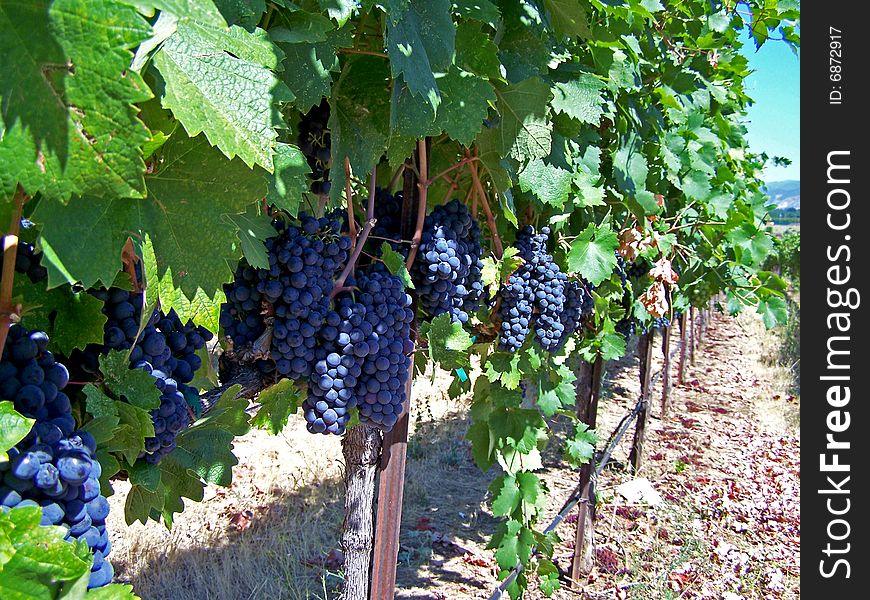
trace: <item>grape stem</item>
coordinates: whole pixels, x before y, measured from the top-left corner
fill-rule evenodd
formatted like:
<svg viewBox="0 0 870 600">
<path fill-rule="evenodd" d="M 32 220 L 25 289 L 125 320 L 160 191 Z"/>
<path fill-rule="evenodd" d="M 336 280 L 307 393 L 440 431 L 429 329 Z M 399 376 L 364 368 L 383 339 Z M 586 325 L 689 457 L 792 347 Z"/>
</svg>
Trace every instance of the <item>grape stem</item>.
<svg viewBox="0 0 870 600">
<path fill-rule="evenodd" d="M 405 165 L 403 162 L 396 170 L 391 179 L 389 184 L 388 191 L 392 193 L 392 191 L 397 183 L 399 178 L 404 174 Z"/>
<path fill-rule="evenodd" d="M 418 188 L 418 204 L 416 226 L 408 256 L 406 260 L 406 269 L 410 270 L 413 264 L 417 254 L 418 248 L 422 238 L 422 234 L 426 213 L 427 200 L 428 162 L 427 148 L 425 140 L 418 140 L 417 145 L 418 165 L 419 169 L 417 186 Z"/>
<path fill-rule="evenodd" d="M 344 283 L 353 270 L 361 254 L 366 241 L 372 229 L 377 221 L 374 216 L 374 206 L 376 190 L 377 164 L 373 166 L 370 180 L 369 193 L 367 208 L 367 219 L 361 232 L 351 255 L 344 269 L 336 281 L 329 297 L 333 298 L 339 293 L 346 290 Z"/>
<path fill-rule="evenodd" d="M 7 235 L 3 238 L 3 249 L 2 280 L 0 280 L 0 356 L 2 354 L 12 322 L 12 315 L 18 312 L 17 307 L 12 307 L 12 295 L 15 271 L 16 258 L 19 238 L 18 237 L 23 207 L 28 199 L 22 188 L 18 186 L 14 197 L 15 207 Z"/>
<path fill-rule="evenodd" d="M 348 219 L 349 236 L 351 240 L 351 248 L 354 249 L 356 245 L 357 237 L 356 225 L 353 206 L 353 199 L 351 185 L 351 181 L 352 173 L 349 158 L 345 157 L 344 162 L 344 167 L 346 179 L 346 195 Z"/>
<path fill-rule="evenodd" d="M 465 166 L 475 161 L 481 160 L 478 158 L 480 157 L 467 155 L 467 156 L 457 163 L 431 178 L 424 180 L 424 184 L 427 188 L 433 183 L 439 179 L 446 176 L 446 175 L 454 170 Z"/>
<path fill-rule="evenodd" d="M 141 292 L 142 290 L 135 272 L 135 264 L 138 259 L 135 253 L 133 246 L 132 238 L 128 238 L 122 250 L 122 262 L 124 270 L 129 277 L 134 292 Z"/>
<path fill-rule="evenodd" d="M 488 203 L 486 193 L 482 185 L 478 172 L 476 163 L 470 163 L 470 169 L 472 178 L 479 199 L 484 209 L 491 234 L 497 260 L 502 258 L 503 252 L 503 244 L 498 234 L 494 216 Z"/>
</svg>

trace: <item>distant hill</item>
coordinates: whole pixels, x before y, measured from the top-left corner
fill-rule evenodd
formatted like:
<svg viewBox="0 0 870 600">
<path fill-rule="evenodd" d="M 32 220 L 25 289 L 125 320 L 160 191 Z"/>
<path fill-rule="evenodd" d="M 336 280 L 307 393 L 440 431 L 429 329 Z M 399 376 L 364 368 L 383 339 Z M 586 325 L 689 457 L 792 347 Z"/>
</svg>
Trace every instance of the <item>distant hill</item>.
<svg viewBox="0 0 870 600">
<path fill-rule="evenodd" d="M 781 209 L 800 209 L 800 180 L 787 180 L 785 181 L 768 182 L 766 185 L 769 198 Z"/>
</svg>

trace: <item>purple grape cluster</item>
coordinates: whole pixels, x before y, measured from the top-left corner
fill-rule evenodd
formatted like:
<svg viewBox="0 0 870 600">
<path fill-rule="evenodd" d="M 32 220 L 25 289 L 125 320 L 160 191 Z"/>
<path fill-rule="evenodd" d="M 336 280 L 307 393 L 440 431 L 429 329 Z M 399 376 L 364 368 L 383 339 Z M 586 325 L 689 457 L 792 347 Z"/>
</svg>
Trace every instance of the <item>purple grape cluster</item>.
<svg viewBox="0 0 870 600">
<path fill-rule="evenodd" d="M 425 219 L 418 254 L 411 271 L 420 306 L 425 312 L 434 317 L 448 312 L 454 322 L 467 323 L 470 314 L 479 310 L 484 290 L 481 278 L 481 250 L 479 226 L 464 204 L 455 199 L 446 204 L 437 206 Z"/>
<path fill-rule="evenodd" d="M 567 338 L 579 328 L 582 317 L 586 314 L 584 308 L 591 310 L 591 298 L 581 283 L 567 279 L 546 249 L 551 229 L 545 227 L 537 234 L 531 226 L 527 226 L 517 235 L 516 246 L 523 263 L 509 278 L 500 291 L 501 301 L 498 312 L 501 322 L 499 349 L 507 351 L 515 351 L 522 347 L 529 333 L 533 329 L 538 343 L 545 351 L 553 352 L 561 348 Z"/>
<path fill-rule="evenodd" d="M 114 574 L 112 566 L 105 558 L 111 549 L 105 524 L 109 511 L 109 503 L 100 493 L 101 465 L 95 458 L 96 441 L 87 431 L 76 431 L 69 400 L 63 390 L 69 381 L 69 372 L 47 349 L 49 338 L 43 331 L 28 331 L 19 325 L 12 325 L 0 364 L 0 392 L 3 398 L 12 398 L 16 411 L 36 421 L 28 435 L 9 451 L 9 460 L 0 464 L 0 506 L 5 510 L 22 506 L 40 506 L 42 510 L 42 525 L 60 525 L 66 529 L 65 539 L 69 541 L 84 540 L 93 553 L 94 557 L 88 588 L 101 587 L 110 583 Z"/>
<path fill-rule="evenodd" d="M 322 344 L 318 349 L 320 356 L 309 379 L 307 398 L 302 405 L 309 432 L 342 434 L 349 419 L 348 409 L 359 407 L 361 421 L 390 431 L 404 407 L 406 383 L 411 360 L 410 324 L 413 316 L 410 297 L 405 292 L 401 279 L 372 267 L 367 273 L 360 274 L 355 284 L 357 288 L 356 299 L 348 292 L 338 296 L 335 309 L 327 315 L 327 325 L 320 333 Z"/>
</svg>

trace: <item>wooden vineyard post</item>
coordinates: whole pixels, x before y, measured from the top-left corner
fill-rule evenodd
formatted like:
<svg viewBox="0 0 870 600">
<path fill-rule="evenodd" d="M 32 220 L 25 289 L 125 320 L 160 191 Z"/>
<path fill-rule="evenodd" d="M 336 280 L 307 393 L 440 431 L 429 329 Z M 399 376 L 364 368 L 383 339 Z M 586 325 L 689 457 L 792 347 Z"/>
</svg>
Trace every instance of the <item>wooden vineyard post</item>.
<svg viewBox="0 0 870 600">
<path fill-rule="evenodd" d="M 695 315 L 695 308 L 690 306 L 689 321 L 689 358 L 690 362 L 694 367 L 695 361 L 696 332 Z"/>
<path fill-rule="evenodd" d="M 344 477 L 346 489 L 344 522 L 342 526 L 341 543 L 345 558 L 343 599 L 351 600 L 366 600 L 368 596 L 370 570 L 372 550 L 373 508 L 375 481 L 379 456 L 382 447 L 380 430 L 367 425 L 359 425 L 350 430 L 342 440 L 343 457 L 345 462 Z"/>
<path fill-rule="evenodd" d="M 380 467 L 373 562 L 371 576 L 370 600 L 394 600 L 401 524 L 410 411 L 412 396 L 413 364 L 410 369 L 405 389 L 407 408 L 392 429 L 384 437 Z M 411 239 L 416 226 L 420 190 L 413 163 L 403 171 L 403 203 L 401 221 L 402 239 Z M 425 164 L 421 164 L 419 151 L 415 155 L 421 179 L 425 181 L 428 176 Z M 415 319 L 411 326 L 412 338 L 416 340 L 417 323 Z M 409 289 L 414 300 L 412 307 L 416 314 L 416 295 Z M 429 141 L 425 141 L 427 156 Z"/>
<path fill-rule="evenodd" d="M 637 422 L 629 460 L 634 473 L 638 473 L 642 463 L 645 438 L 645 431 L 650 412 L 651 376 L 653 356 L 654 328 L 639 337 L 639 343 L 638 352 L 640 356 L 641 410 L 637 417 Z"/>
<path fill-rule="evenodd" d="M 384 436 L 380 467 L 373 565 L 372 574 L 371 600 L 393 600 L 395 593 L 396 573 L 399 547 L 405 468 L 406 464 L 409 418 L 409 410 L 406 410 L 391 431 Z M 410 373 L 406 388 L 406 397 L 410 408 L 412 383 Z"/>
<path fill-rule="evenodd" d="M 671 383 L 670 378 L 670 343 L 672 326 L 670 324 L 663 329 L 662 347 L 663 355 L 662 380 L 661 415 L 663 420 L 667 415 L 670 390 Z"/>
<path fill-rule="evenodd" d="M 579 485 L 581 489 L 581 497 L 578 506 L 578 515 L 572 569 L 572 580 L 579 583 L 581 578 L 591 572 L 593 565 L 593 529 L 594 497 L 592 493 L 591 478 L 595 466 L 593 460 L 581 467 Z M 597 420 L 597 409 L 604 363 L 600 357 L 593 363 L 581 361 L 576 386 L 576 409 L 578 419 L 588 425 L 590 429 L 595 429 Z"/>
<path fill-rule="evenodd" d="M 687 352 L 687 344 L 688 340 L 687 329 L 687 318 L 685 312 L 680 317 L 680 353 L 677 377 L 677 381 L 678 385 L 682 385 L 684 381 Z"/>
</svg>

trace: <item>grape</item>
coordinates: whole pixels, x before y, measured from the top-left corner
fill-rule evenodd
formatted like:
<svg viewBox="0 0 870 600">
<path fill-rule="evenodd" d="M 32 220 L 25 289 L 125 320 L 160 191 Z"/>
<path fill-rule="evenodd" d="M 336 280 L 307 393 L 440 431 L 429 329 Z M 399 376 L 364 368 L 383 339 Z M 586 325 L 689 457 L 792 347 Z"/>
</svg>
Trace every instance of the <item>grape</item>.
<svg viewBox="0 0 870 600">
<path fill-rule="evenodd" d="M 300 122 L 297 141 L 312 171 L 310 177 L 312 181 L 311 192 L 318 194 L 328 194 L 330 190 L 329 172 L 331 160 L 330 148 L 331 144 L 330 133 L 328 127 L 330 108 L 327 101 L 324 97 L 320 103 L 303 116 Z"/>
<path fill-rule="evenodd" d="M 449 313 L 453 322 L 467 323 L 470 314 L 477 311 L 483 298 L 483 287 L 481 281 L 481 258 L 480 231 L 477 223 L 462 203 L 455 199 L 444 205 L 438 206 L 425 218 L 421 241 L 411 273 L 418 295 L 420 306 L 425 312 L 434 317 L 444 313 Z"/>
<path fill-rule="evenodd" d="M 374 214 L 376 221 L 370 235 L 370 239 L 374 238 L 375 245 L 379 248 L 384 239 L 393 240 L 388 243 L 396 251 L 406 254 L 408 249 L 402 249 L 400 244 L 402 228 L 401 222 L 403 199 L 403 195 L 401 191 L 391 194 L 387 190 L 377 187 L 375 197 Z"/>
<path fill-rule="evenodd" d="M 97 373 L 100 355 L 114 349 L 130 349 L 131 368 L 140 368 L 155 375 L 155 383 L 161 391 L 161 406 L 150 413 L 157 429 L 157 418 L 175 415 L 173 431 L 161 429 L 160 438 L 147 438 L 144 456 L 149 462 L 156 463 L 174 448 L 176 434 L 193 423 L 184 393 L 188 392 L 192 399 L 198 396 L 188 385 L 202 361 L 194 354 L 213 338 L 208 330 L 189 321 L 185 325 L 172 308 L 167 315 L 154 308 L 143 330 L 139 331 L 144 301 L 142 292 L 131 292 L 117 288 L 109 288 L 90 292 L 104 303 L 102 311 L 109 318 L 104 330 L 104 345 L 91 344 L 82 352 L 74 352 L 71 358 L 86 373 Z M 57 372 L 51 376 L 59 381 L 69 381 L 68 373 Z M 171 382 L 169 390 L 163 389 L 167 380 Z"/>
<path fill-rule="evenodd" d="M 625 318 L 616 323 L 615 327 L 615 331 L 620 334 L 627 339 L 635 334 L 637 329 L 636 323 L 634 319 L 629 318 Z"/>
<path fill-rule="evenodd" d="M 32 283 L 40 283 L 47 279 L 47 269 L 40 264 L 43 254 L 35 249 L 34 245 L 19 240 L 15 258 L 15 272 L 22 274 L 26 274 Z M 0 248 L 0 262 L 4 252 Z"/>
<path fill-rule="evenodd" d="M 615 249 L 614 253 L 616 257 L 616 262 L 615 271 L 619 277 L 624 291 L 627 291 L 628 279 L 627 268 L 625 260 Z"/>
<path fill-rule="evenodd" d="M 102 587 L 111 583 L 114 573 L 112 565 L 107 561 L 103 561 L 98 568 L 92 568 L 91 574 L 88 585 L 88 588 L 92 589 Z"/>
<path fill-rule="evenodd" d="M 663 329 L 669 327 L 671 323 L 670 318 L 666 316 L 662 316 L 664 317 L 654 318 L 652 322 L 652 329 Z"/>
<path fill-rule="evenodd" d="M 77 539 L 85 539 L 91 550 L 100 553 L 99 577 L 91 576 L 89 587 L 110 583 L 113 573 L 110 564 L 103 558 L 108 554 L 104 523 L 109 511 L 108 501 L 100 493 L 99 477 L 102 469 L 95 459 L 96 441 L 89 432 L 76 432 L 69 401 L 63 391 L 69 380 L 68 369 L 55 361 L 53 355 L 47 350 L 48 338 L 44 332 L 31 332 L 16 324 L 11 326 L 0 364 L 0 389 L 15 388 L 25 390 L 13 398 L 14 409 L 37 421 L 29 434 L 8 452 L 11 461 L 1 464 L 0 503 L 3 507 L 40 506 L 42 511 L 41 525 L 65 525 L 68 529 L 66 540 L 73 542 Z M 47 395 L 32 383 L 21 385 L 24 380 L 51 386 Z M 101 530 L 93 526 L 95 522 L 100 524 Z"/>
<path fill-rule="evenodd" d="M 87 513 L 93 522 L 103 522 L 108 516 L 110 508 L 108 502 L 104 496 L 99 496 L 87 503 Z"/>
</svg>

